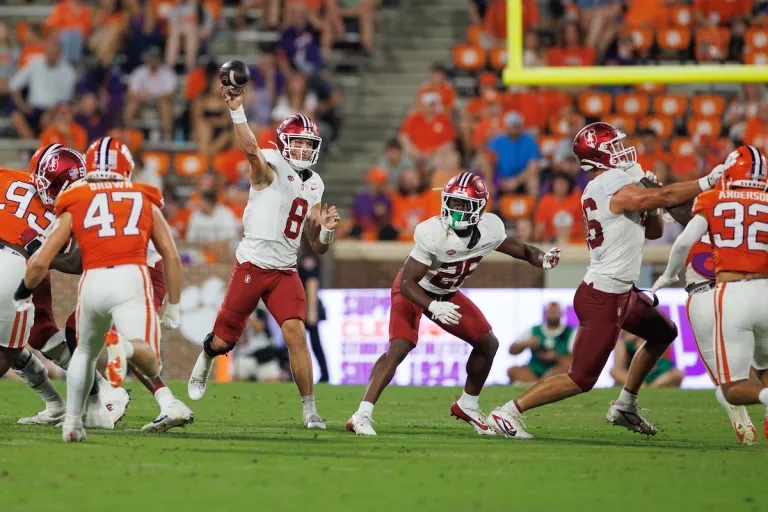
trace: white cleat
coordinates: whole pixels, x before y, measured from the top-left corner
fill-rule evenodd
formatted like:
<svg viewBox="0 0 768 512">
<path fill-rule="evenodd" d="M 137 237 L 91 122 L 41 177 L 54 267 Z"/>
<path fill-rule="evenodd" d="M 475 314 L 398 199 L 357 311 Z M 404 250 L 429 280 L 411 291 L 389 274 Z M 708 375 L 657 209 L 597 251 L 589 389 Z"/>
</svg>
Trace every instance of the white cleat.
<svg viewBox="0 0 768 512">
<path fill-rule="evenodd" d="M 122 420 L 125 415 L 126 411 L 131 399 L 130 394 L 124 388 L 120 387 L 121 388 L 107 388 L 99 394 L 102 402 L 106 407 L 110 420 L 115 425 Z"/>
<path fill-rule="evenodd" d="M 457 419 L 462 419 L 471 425 L 478 434 L 483 435 L 496 435 L 496 432 L 489 427 L 483 414 L 479 409 L 471 409 L 462 407 L 457 400 L 451 405 L 450 410 L 451 416 L 455 416 Z"/>
<path fill-rule="evenodd" d="M 201 352 L 192 371 L 188 384 L 188 395 L 190 399 L 196 401 L 201 399 L 205 393 L 208 380 L 213 366 L 212 361 L 208 361 L 203 352 Z"/>
<path fill-rule="evenodd" d="M 755 444 L 757 437 L 756 430 L 747 412 L 746 407 L 742 406 L 735 406 L 727 404 L 726 410 L 731 421 L 731 424 L 737 438 L 740 443 L 750 446 Z"/>
<path fill-rule="evenodd" d="M 83 426 L 83 423 L 80 421 L 70 423 L 65 421 L 63 426 L 62 433 L 62 440 L 65 442 L 83 442 L 86 438 L 86 433 Z"/>
<path fill-rule="evenodd" d="M 110 430 L 114 428 L 114 424 L 107 408 L 102 402 L 98 394 L 88 396 L 86 403 L 85 413 L 83 417 L 83 426 L 89 429 L 103 429 Z"/>
<path fill-rule="evenodd" d="M 66 404 L 63 402 L 56 404 L 50 402 L 46 404 L 46 409 L 38 413 L 31 417 L 20 418 L 17 424 L 26 425 L 56 425 L 62 422 L 66 413 Z"/>
<path fill-rule="evenodd" d="M 303 419 L 305 428 L 310 429 L 318 429 L 325 430 L 326 426 L 324 422 L 317 413 L 306 413 Z"/>
<path fill-rule="evenodd" d="M 355 433 L 356 435 L 375 436 L 377 435 L 372 426 L 373 421 L 371 415 L 367 413 L 362 413 L 356 412 L 351 417 L 346 424 L 346 430 Z"/>
<path fill-rule="evenodd" d="M 658 431 L 656 427 L 649 423 L 641 414 L 636 404 L 632 405 L 623 404 L 617 401 L 612 401 L 610 408 L 606 416 L 606 420 L 610 423 L 617 426 L 622 426 L 633 432 L 651 436 L 656 435 Z"/>
<path fill-rule="evenodd" d="M 493 409 L 486 419 L 488 426 L 496 432 L 507 438 L 522 439 L 530 439 L 535 437 L 524 429 L 524 416 L 515 411 L 510 412 L 500 407 Z"/>
<path fill-rule="evenodd" d="M 172 428 L 179 427 L 183 427 L 194 422 L 194 413 L 180 400 L 176 399 L 167 409 L 162 411 L 156 420 L 146 425 L 142 429 L 142 433 L 163 433 Z"/>
</svg>

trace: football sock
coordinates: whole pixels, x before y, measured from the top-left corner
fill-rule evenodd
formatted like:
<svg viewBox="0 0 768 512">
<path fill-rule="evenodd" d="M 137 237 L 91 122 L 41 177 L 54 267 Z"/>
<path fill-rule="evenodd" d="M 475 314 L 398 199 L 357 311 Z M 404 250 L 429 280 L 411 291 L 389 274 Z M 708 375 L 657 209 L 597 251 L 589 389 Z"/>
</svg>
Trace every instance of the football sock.
<svg viewBox="0 0 768 512">
<path fill-rule="evenodd" d="M 77 350 L 71 359 L 69 369 L 67 373 L 67 422 L 73 421 L 76 417 L 79 421 L 83 415 L 85 401 L 93 384 L 96 364 L 96 359 L 91 360 L 87 350 Z"/>
<path fill-rule="evenodd" d="M 373 411 L 374 407 L 375 404 L 366 401 L 362 401 L 357 412 L 361 414 L 366 414 L 366 413 L 370 416 L 372 416 Z"/>
<path fill-rule="evenodd" d="M 637 395 L 630 392 L 623 388 L 617 401 L 624 405 L 636 405 L 637 401 Z"/>
<path fill-rule="evenodd" d="M 503 406 L 502 405 L 502 409 L 511 414 L 522 414 L 522 412 L 519 408 L 516 402 L 516 400 L 512 400 L 508 402 Z"/>
<path fill-rule="evenodd" d="M 479 396 L 474 396 L 468 394 L 464 391 L 461 396 L 458 400 L 459 405 L 463 408 L 472 409 L 479 409 Z"/>
<path fill-rule="evenodd" d="M 133 357 L 134 353 L 134 347 L 132 342 L 128 340 L 125 340 L 121 338 L 124 348 L 126 356 L 126 358 L 130 360 Z"/>
<path fill-rule="evenodd" d="M 215 361 L 215 358 L 210 358 L 206 356 L 205 352 L 201 352 L 203 357 L 199 357 L 198 362 L 202 360 L 204 365 L 204 368 L 206 372 L 210 373 L 210 370 L 213 365 Z"/>
<path fill-rule="evenodd" d="M 761 403 L 768 407 L 768 388 L 763 388 L 760 392 L 758 397 Z"/>
<path fill-rule="evenodd" d="M 722 391 L 721 386 L 718 386 L 715 393 L 717 401 L 719 402 L 721 406 L 727 410 L 729 410 L 731 406 L 726 400 Z"/>
<path fill-rule="evenodd" d="M 154 396 L 161 408 L 162 411 L 169 407 L 174 402 L 174 397 L 170 389 L 164 386 L 156 390 Z"/>
<path fill-rule="evenodd" d="M 301 399 L 303 407 L 303 413 L 305 414 L 316 413 L 316 409 L 314 395 L 308 395 L 306 396 L 302 396 Z"/>
<path fill-rule="evenodd" d="M 29 357 L 24 365 L 19 369 L 14 368 L 14 373 L 20 377 L 26 385 L 33 389 L 43 400 L 46 404 L 50 403 L 63 405 L 63 400 L 48 377 L 48 369 L 35 355 L 25 350 L 21 357 L 28 355 Z"/>
</svg>

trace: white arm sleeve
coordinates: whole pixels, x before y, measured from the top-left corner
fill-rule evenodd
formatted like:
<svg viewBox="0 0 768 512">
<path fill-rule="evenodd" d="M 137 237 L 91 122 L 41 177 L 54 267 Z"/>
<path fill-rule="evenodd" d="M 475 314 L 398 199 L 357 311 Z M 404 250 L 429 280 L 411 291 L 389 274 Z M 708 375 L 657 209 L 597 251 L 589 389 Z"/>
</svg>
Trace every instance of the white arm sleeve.
<svg viewBox="0 0 768 512">
<path fill-rule="evenodd" d="M 670 253 L 668 265 L 664 273 L 669 278 L 675 279 L 684 265 L 688 254 L 691 248 L 697 241 L 701 239 L 708 230 L 708 223 L 705 217 L 697 214 L 688 224 L 685 229 L 678 237 L 674 243 Z"/>
</svg>

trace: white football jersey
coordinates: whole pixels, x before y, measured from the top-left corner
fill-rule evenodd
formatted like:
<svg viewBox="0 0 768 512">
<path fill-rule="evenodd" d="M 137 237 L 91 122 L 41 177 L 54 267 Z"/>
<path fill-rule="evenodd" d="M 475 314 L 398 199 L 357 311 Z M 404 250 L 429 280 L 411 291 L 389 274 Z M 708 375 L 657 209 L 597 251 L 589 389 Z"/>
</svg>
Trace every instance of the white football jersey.
<svg viewBox="0 0 768 512">
<path fill-rule="evenodd" d="M 275 172 L 275 179 L 267 188 L 257 191 L 251 188 L 247 205 L 243 214 L 244 237 L 238 246 L 236 253 L 237 261 L 242 263 L 247 261 L 261 268 L 268 269 L 295 269 L 298 250 L 305 220 L 309 217 L 312 207 L 321 202 L 324 189 L 323 180 L 313 171 L 305 182 L 276 149 L 261 150 L 268 162 Z"/>
<path fill-rule="evenodd" d="M 147 250 L 147 265 L 154 268 L 156 263 L 162 259 L 161 255 L 158 253 L 156 248 L 151 240 L 149 240 Z"/>
<path fill-rule="evenodd" d="M 593 283 L 596 289 L 610 293 L 623 293 L 631 289 L 634 282 L 639 278 L 642 259 L 642 250 L 645 239 L 645 214 L 636 212 L 627 212 L 617 215 L 610 210 L 610 198 L 623 187 L 634 183 L 631 177 L 623 170 L 613 169 L 605 172 L 593 179 L 584 190 L 581 200 L 584 219 L 587 224 L 587 241 L 590 252 L 590 263 L 584 279 L 585 283 Z"/>
<path fill-rule="evenodd" d="M 467 277 L 475 270 L 481 259 L 496 249 L 507 238 L 503 221 L 497 216 L 491 213 L 483 213 L 477 226 L 480 231 L 480 241 L 471 249 L 466 248 L 470 238 L 461 238 L 437 215 L 417 225 L 414 234 L 415 245 L 409 256 L 415 260 L 430 266 L 429 270 L 419 284 L 427 291 L 435 294 L 442 295 L 454 292 L 460 288 Z"/>
</svg>

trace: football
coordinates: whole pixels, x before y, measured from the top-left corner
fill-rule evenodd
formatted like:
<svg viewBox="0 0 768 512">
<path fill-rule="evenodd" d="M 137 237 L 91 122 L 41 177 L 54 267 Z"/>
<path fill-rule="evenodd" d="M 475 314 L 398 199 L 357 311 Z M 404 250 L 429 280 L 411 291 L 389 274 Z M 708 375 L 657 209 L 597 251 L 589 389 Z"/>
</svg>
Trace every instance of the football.
<svg viewBox="0 0 768 512">
<path fill-rule="evenodd" d="M 688 224 L 692 217 L 693 200 L 674 207 L 668 208 L 667 211 L 674 220 L 684 226 Z M 646 178 L 642 178 L 639 183 L 642 186 L 646 188 L 661 188 L 661 185 Z"/>
<path fill-rule="evenodd" d="M 220 82 L 226 87 L 232 90 L 236 90 L 244 88 L 250 82 L 250 72 L 246 64 L 238 60 L 233 60 L 222 65 L 219 72 Z"/>
</svg>

